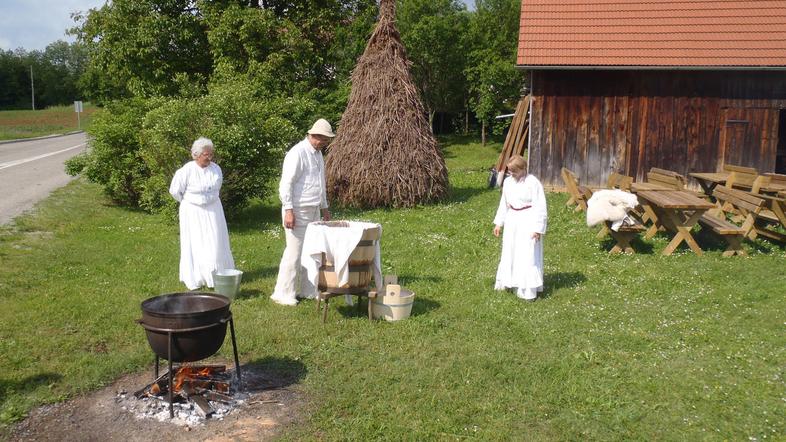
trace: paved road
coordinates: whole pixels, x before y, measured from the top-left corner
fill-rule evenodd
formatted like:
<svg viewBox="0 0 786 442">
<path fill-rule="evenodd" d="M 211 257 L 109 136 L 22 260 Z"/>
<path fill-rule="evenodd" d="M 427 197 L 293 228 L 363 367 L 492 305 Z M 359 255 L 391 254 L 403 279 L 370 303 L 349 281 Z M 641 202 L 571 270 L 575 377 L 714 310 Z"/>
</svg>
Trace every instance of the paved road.
<svg viewBox="0 0 786 442">
<path fill-rule="evenodd" d="M 39 201 L 45 198 L 54 190 L 65 185 L 73 178 L 64 172 L 64 161 L 85 150 L 86 144 L 86 134 L 80 133 L 66 136 L 0 144 L 0 224 L 4 224 L 32 207 Z"/>
</svg>

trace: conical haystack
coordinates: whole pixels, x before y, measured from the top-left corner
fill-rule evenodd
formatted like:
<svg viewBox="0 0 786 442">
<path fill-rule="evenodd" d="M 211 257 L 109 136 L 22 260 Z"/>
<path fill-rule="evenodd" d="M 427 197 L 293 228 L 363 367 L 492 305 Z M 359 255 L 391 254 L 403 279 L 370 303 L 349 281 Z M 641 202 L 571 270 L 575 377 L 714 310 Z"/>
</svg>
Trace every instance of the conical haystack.
<svg viewBox="0 0 786 442">
<path fill-rule="evenodd" d="M 447 169 L 436 140 L 433 135 L 417 90 L 410 76 L 409 63 L 395 23 L 395 0 L 381 0 L 379 21 L 352 74 L 352 88 L 347 107 L 342 117 L 336 137 L 329 149 L 326 161 L 327 186 L 330 197 L 341 205 L 356 207 L 407 207 L 440 199 L 446 195 L 448 186 Z"/>
</svg>

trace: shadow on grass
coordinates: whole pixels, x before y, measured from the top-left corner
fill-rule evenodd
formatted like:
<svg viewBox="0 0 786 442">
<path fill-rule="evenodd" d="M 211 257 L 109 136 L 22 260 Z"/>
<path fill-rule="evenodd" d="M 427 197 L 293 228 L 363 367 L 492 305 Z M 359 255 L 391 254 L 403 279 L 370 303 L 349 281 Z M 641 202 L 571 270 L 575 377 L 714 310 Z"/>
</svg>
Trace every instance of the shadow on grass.
<svg viewBox="0 0 786 442">
<path fill-rule="evenodd" d="M 539 297 L 544 299 L 549 297 L 557 290 L 569 288 L 577 286 L 581 284 L 587 280 L 586 276 L 582 273 L 578 272 L 557 272 L 553 273 L 545 273 L 544 278 L 544 291 L 538 295 Z"/>
<path fill-rule="evenodd" d="M 475 196 L 480 194 L 485 193 L 489 190 L 487 187 L 459 187 L 451 186 L 449 197 L 441 202 L 442 205 L 453 203 L 458 203 L 465 202 Z"/>
<path fill-rule="evenodd" d="M 228 222 L 229 231 L 240 233 L 245 233 L 262 231 L 281 226 L 281 216 L 280 205 L 271 206 L 260 201 L 255 201 L 248 207 L 233 216 Z"/>
<path fill-rule="evenodd" d="M 16 395 L 25 394 L 33 391 L 42 386 L 50 385 L 51 384 L 62 379 L 63 375 L 56 373 L 42 373 L 36 375 L 27 377 L 20 380 L 12 380 L 0 379 L 0 397 L 7 397 L 11 395 Z"/>
<path fill-rule="evenodd" d="M 277 275 L 279 268 L 277 267 L 265 267 L 246 271 L 244 271 L 242 279 L 244 283 L 248 282 L 252 282 L 259 279 L 271 277 Z"/>
<path fill-rule="evenodd" d="M 432 311 L 437 310 L 441 305 L 439 302 L 420 296 L 416 293 L 411 315 L 413 316 L 417 316 L 429 313 Z"/>
<path fill-rule="evenodd" d="M 241 365 L 241 375 L 245 389 L 250 392 L 255 392 L 272 389 L 283 388 L 299 383 L 306 375 L 308 371 L 305 365 L 301 362 L 291 358 L 277 357 L 266 357 Z"/>
<path fill-rule="evenodd" d="M 743 250 L 756 252 L 765 255 L 782 252 L 786 248 L 786 244 L 777 243 L 760 237 L 762 239 L 751 240 L 747 238 L 743 241 Z M 716 251 L 721 253 L 726 250 L 727 244 L 721 237 L 709 231 L 702 230 L 694 235 L 703 251 Z"/>
<path fill-rule="evenodd" d="M 358 297 L 353 296 L 353 301 L 355 304 L 351 306 L 344 304 L 338 306 L 335 310 L 345 318 L 356 317 L 368 318 L 367 304 L 368 298 L 362 297 L 359 305 L 357 301 Z M 416 292 L 411 313 L 411 316 L 416 316 L 428 313 L 439 308 L 441 304 L 430 299 L 420 296 L 419 297 Z M 327 320 L 329 321 L 330 312 L 329 311 Z M 343 303 L 343 297 L 336 297 L 341 299 Z"/>
<path fill-rule="evenodd" d="M 235 297 L 235 299 L 249 299 L 263 296 L 263 292 L 261 290 L 251 289 L 241 289 Z"/>
<path fill-rule="evenodd" d="M 648 254 L 650 255 L 654 253 L 654 247 L 652 243 L 646 242 L 642 240 L 641 236 L 637 236 L 631 241 L 631 245 L 634 250 L 636 254 Z M 613 248 L 616 243 L 614 239 L 607 235 L 600 243 L 600 249 L 609 252 Z"/>
</svg>

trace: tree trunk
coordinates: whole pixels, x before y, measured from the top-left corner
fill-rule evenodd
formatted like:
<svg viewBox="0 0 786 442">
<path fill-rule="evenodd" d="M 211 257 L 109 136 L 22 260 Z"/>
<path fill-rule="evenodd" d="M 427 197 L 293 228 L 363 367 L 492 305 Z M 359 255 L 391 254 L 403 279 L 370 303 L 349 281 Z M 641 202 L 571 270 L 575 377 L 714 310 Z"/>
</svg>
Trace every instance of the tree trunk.
<svg viewBox="0 0 786 442">
<path fill-rule="evenodd" d="M 481 140 L 482 146 L 485 146 L 486 144 L 486 123 L 484 120 L 482 123 L 482 133 Z"/>
<path fill-rule="evenodd" d="M 469 131 L 468 132 L 469 114 L 469 110 L 468 107 L 465 111 L 465 118 L 464 135 L 467 135 Z"/>
</svg>

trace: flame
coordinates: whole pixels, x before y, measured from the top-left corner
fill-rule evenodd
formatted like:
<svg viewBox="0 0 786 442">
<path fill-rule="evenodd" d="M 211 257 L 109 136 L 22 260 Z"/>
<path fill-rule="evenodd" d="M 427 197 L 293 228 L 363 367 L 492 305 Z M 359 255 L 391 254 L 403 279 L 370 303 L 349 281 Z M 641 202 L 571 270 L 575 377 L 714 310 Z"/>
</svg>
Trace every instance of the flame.
<svg viewBox="0 0 786 442">
<path fill-rule="evenodd" d="M 179 369 L 175 376 L 173 386 L 173 392 L 179 392 L 181 389 L 186 379 L 195 376 L 205 377 L 209 377 L 213 374 L 213 370 L 209 367 L 202 367 L 200 370 L 198 367 L 184 366 Z"/>
</svg>

